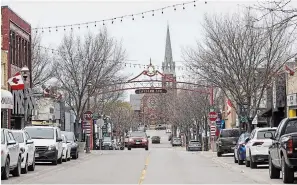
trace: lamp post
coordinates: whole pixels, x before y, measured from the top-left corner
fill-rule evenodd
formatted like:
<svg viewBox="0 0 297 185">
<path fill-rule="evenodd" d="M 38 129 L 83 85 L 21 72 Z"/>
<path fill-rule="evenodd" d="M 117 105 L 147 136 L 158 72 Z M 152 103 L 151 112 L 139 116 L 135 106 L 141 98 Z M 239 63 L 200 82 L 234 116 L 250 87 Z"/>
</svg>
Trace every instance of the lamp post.
<svg viewBox="0 0 297 185">
<path fill-rule="evenodd" d="M 27 81 L 26 83 L 29 73 L 29 68 L 26 66 L 24 66 L 21 70 L 21 74 L 24 80 L 24 126 L 27 126 L 28 114 L 27 116 L 28 112 L 27 93 Z"/>
<path fill-rule="evenodd" d="M 92 85 L 93 84 L 89 81 L 87 85 L 87 91 L 88 95 L 87 104 L 87 109 L 89 112 L 90 106 L 90 88 Z M 90 153 L 90 134 L 86 134 L 86 153 Z"/>
</svg>

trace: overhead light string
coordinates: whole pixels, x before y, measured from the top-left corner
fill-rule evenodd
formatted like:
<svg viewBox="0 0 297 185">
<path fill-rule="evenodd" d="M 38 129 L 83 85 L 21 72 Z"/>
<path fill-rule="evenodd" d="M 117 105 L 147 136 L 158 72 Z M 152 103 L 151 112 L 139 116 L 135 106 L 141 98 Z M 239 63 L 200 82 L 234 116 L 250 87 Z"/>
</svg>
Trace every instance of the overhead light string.
<svg viewBox="0 0 297 185">
<path fill-rule="evenodd" d="M 181 7 L 182 5 L 183 10 L 185 10 L 185 6 L 191 4 L 193 4 L 195 8 L 196 6 L 196 1 L 188 1 L 190 2 L 185 2 L 168 6 L 156 9 L 146 11 L 138 13 L 131 14 L 119 16 L 120 17 L 115 17 L 108 19 L 101 20 L 88 22 L 72 24 L 60 25 L 55 26 L 43 27 L 32 28 L 32 30 L 36 31 L 37 34 L 40 29 L 43 34 L 45 30 L 48 30 L 49 33 L 53 33 L 53 30 L 56 30 L 57 33 L 60 28 L 62 28 L 65 32 L 69 27 L 71 31 L 75 28 L 81 29 L 81 26 L 86 26 L 86 28 L 89 28 L 91 24 L 92 25 L 96 26 L 98 25 L 96 24 L 101 22 L 104 26 L 107 22 L 111 22 L 111 24 L 115 23 L 116 18 L 117 19 L 120 19 L 120 22 L 123 22 L 123 19 L 126 18 L 132 18 L 132 20 L 135 20 L 138 15 L 142 17 L 143 19 L 145 16 L 145 14 L 151 13 L 152 17 L 156 15 L 156 12 L 161 12 L 161 14 L 164 14 L 164 10 L 172 8 L 173 8 L 175 12 L 177 9 L 177 7 Z M 207 0 L 203 3 L 207 4 Z"/>
</svg>

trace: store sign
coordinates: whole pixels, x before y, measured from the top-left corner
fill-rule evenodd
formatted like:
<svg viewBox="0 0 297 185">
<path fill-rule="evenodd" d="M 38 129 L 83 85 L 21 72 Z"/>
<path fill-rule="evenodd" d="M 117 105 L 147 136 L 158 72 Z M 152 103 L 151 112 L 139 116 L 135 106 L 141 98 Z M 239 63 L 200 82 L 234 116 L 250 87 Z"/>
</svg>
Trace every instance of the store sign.
<svg viewBox="0 0 297 185">
<path fill-rule="evenodd" d="M 288 107 L 297 106 L 297 93 L 295 94 L 291 94 L 287 96 L 287 105 Z"/>
<path fill-rule="evenodd" d="M 13 109 L 14 106 L 13 95 L 11 94 L 12 93 L 6 90 L 1 90 L 1 109 Z"/>
</svg>

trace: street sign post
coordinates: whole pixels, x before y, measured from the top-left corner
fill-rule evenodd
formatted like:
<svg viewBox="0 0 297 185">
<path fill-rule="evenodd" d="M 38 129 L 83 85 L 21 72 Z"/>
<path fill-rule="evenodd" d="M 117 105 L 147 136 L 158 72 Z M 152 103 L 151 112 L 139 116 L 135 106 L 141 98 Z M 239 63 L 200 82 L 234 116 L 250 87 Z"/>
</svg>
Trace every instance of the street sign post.
<svg viewBox="0 0 297 185">
<path fill-rule="evenodd" d="M 167 93 L 167 90 L 165 89 L 137 89 L 136 91 L 135 89 L 135 94 L 143 94 L 147 93 L 151 94 L 158 93 Z"/>
<path fill-rule="evenodd" d="M 209 112 L 209 116 L 208 114 L 209 119 L 211 122 L 215 122 L 216 121 L 218 117 L 216 112 L 212 111 L 214 112 Z"/>
<path fill-rule="evenodd" d="M 210 127 L 211 135 L 212 136 L 216 136 L 216 126 L 212 126 Z"/>
</svg>

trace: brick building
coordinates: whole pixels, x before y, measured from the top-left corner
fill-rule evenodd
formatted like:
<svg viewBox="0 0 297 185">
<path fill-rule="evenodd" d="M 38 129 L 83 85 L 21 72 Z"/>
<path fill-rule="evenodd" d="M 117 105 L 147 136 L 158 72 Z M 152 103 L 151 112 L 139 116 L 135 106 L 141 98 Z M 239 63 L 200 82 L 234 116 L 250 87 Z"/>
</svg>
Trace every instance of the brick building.
<svg viewBox="0 0 297 185">
<path fill-rule="evenodd" d="M 6 76 L 6 81 L 1 83 L 7 83 L 7 79 L 9 78 L 21 70 L 22 67 L 27 66 L 31 72 L 32 71 L 31 54 L 31 25 L 24 20 L 19 16 L 12 10 L 7 6 L 2 6 L 1 9 L 2 20 L 1 31 L 2 29 L 1 35 L 2 39 L 1 46 L 2 53 L 7 53 L 5 68 L 3 72 L 2 76 Z M 31 91 L 32 81 L 31 83 L 32 76 L 32 72 L 26 80 L 27 81 L 26 85 L 27 103 L 28 104 L 24 105 L 24 94 L 25 90 L 16 91 L 12 91 L 14 101 L 14 105 L 13 109 L 8 111 L 6 124 L 1 125 L 4 127 L 10 128 L 19 129 L 24 127 L 24 107 L 27 106 L 29 121 L 32 114 L 34 108 L 35 102 L 34 97 L 33 99 Z M 10 90 L 8 86 L 6 90 Z"/>
</svg>

